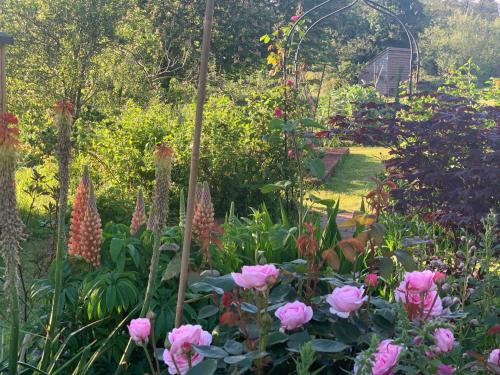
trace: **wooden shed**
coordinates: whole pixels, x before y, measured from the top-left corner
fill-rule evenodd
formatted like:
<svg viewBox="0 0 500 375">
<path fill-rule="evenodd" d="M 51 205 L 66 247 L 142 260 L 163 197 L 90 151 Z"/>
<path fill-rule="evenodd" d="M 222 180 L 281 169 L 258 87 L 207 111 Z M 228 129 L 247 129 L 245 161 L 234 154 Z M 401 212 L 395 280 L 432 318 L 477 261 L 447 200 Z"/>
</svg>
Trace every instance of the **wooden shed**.
<svg viewBox="0 0 500 375">
<path fill-rule="evenodd" d="M 388 47 L 383 51 L 369 61 L 360 73 L 360 78 L 363 83 L 373 85 L 382 95 L 395 95 L 400 82 L 408 81 L 410 74 L 410 62 L 411 50 L 407 48 Z"/>
</svg>

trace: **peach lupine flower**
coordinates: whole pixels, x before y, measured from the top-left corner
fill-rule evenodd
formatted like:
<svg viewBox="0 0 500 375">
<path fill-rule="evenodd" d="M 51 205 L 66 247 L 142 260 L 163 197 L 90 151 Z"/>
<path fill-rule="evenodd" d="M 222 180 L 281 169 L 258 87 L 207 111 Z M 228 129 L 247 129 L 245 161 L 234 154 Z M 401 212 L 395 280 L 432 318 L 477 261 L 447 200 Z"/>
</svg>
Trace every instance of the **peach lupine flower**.
<svg viewBox="0 0 500 375">
<path fill-rule="evenodd" d="M 222 248 L 222 244 L 215 234 L 222 234 L 222 229 L 215 223 L 214 214 L 214 210 L 209 187 L 207 181 L 197 186 L 195 201 L 195 205 L 193 221 L 193 233 L 201 248 L 204 253 L 205 260 L 211 266 L 211 260 L 209 248 L 210 243 L 214 243 L 217 247 Z"/>
<path fill-rule="evenodd" d="M 146 224 L 146 219 L 144 199 L 142 189 L 139 188 L 137 194 L 136 204 L 134 212 L 132 218 L 130 229 L 130 234 L 135 235 L 138 231 L 142 225 Z"/>
<path fill-rule="evenodd" d="M 100 266 L 101 263 L 100 248 L 102 240 L 102 233 L 101 220 L 97 208 L 95 196 L 91 182 L 89 182 L 89 192 L 87 204 L 84 214 L 80 229 L 80 254 L 85 261 L 96 267 Z"/>
<path fill-rule="evenodd" d="M 88 168 L 84 166 L 84 168 L 80 182 L 76 190 L 75 198 L 71 215 L 70 232 L 68 246 L 68 254 L 72 256 L 80 254 L 81 237 L 80 239 L 81 231 L 81 227 L 86 208 L 88 204 L 89 184 L 89 175 Z"/>
</svg>

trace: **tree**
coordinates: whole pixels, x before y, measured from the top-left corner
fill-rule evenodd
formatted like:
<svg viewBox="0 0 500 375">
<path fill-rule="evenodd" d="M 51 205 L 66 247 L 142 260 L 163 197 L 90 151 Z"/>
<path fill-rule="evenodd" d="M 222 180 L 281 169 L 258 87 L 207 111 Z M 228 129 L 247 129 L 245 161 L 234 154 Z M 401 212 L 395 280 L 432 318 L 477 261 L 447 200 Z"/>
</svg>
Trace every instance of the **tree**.
<svg viewBox="0 0 500 375">
<path fill-rule="evenodd" d="M 500 68 L 498 64 L 498 51 L 500 47 L 500 19 L 490 20 L 475 14 L 469 14 L 456 11 L 451 15 L 438 20 L 431 26 L 425 30 L 421 36 L 422 59 L 424 68 L 427 73 L 436 76 L 441 76 L 451 68 L 463 65 L 471 58 L 479 67 L 479 80 L 483 82 L 489 78 L 500 74 Z"/>
</svg>

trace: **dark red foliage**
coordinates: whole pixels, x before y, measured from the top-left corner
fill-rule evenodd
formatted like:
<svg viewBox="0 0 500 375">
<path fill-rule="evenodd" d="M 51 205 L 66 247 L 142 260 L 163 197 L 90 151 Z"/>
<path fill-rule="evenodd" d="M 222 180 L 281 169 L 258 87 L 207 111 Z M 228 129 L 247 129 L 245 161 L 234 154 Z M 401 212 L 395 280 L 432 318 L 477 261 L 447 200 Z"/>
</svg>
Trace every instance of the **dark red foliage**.
<svg viewBox="0 0 500 375">
<path fill-rule="evenodd" d="M 498 209 L 500 205 L 500 130 L 499 125 L 500 107 L 481 107 L 465 98 L 456 97 L 446 94 L 437 93 L 430 96 L 438 100 L 430 106 L 423 105 L 424 109 L 432 108 L 432 114 L 424 120 L 403 121 L 396 114 L 400 108 L 411 112 L 408 107 L 392 104 L 394 111 L 390 114 L 390 108 L 380 109 L 381 114 L 375 126 L 359 117 L 353 120 L 357 123 L 354 139 L 363 143 L 387 145 L 391 148 L 390 154 L 392 158 L 386 162 L 386 167 L 392 179 L 398 182 L 399 187 L 391 191 L 392 197 L 396 198 L 395 209 L 404 213 L 417 213 L 432 221 L 436 221 L 448 227 L 463 227 L 471 229 L 478 229 L 482 218 L 492 209 Z"/>
</svg>

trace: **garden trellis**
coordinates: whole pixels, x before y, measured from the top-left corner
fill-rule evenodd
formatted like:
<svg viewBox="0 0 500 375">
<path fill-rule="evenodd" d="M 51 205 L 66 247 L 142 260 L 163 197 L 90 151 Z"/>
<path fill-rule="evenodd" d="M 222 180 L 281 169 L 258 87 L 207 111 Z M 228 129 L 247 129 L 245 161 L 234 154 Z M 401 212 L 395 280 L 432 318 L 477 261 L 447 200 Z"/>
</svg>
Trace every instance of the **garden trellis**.
<svg viewBox="0 0 500 375">
<path fill-rule="evenodd" d="M 291 67 L 291 74 L 295 74 L 298 78 L 300 57 L 302 46 L 309 32 L 319 25 L 322 21 L 346 11 L 358 4 L 363 4 L 391 18 L 402 27 L 407 37 L 410 51 L 408 92 L 410 96 L 416 91 L 419 78 L 420 55 L 419 48 L 417 41 L 413 34 L 398 15 L 386 7 L 372 0 L 355 0 L 347 5 L 326 14 L 316 19 L 312 18 L 323 8 L 334 0 L 326 0 L 308 10 L 297 19 L 286 36 L 283 48 L 283 82 L 286 83 L 288 79 L 289 68 L 287 64 L 288 59 L 293 49 L 292 43 L 297 30 L 297 26 L 308 19 L 312 19 L 312 23 L 300 38 L 296 46 Z M 288 101 L 287 90 L 287 85 L 284 83 L 284 115 L 285 123 L 287 120 Z M 296 78 L 295 87 L 300 82 Z"/>
</svg>

